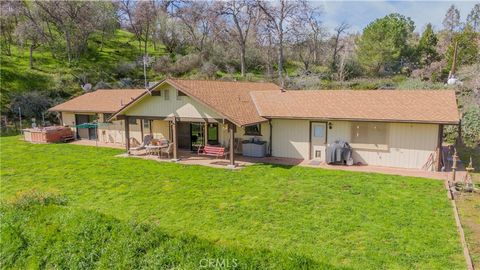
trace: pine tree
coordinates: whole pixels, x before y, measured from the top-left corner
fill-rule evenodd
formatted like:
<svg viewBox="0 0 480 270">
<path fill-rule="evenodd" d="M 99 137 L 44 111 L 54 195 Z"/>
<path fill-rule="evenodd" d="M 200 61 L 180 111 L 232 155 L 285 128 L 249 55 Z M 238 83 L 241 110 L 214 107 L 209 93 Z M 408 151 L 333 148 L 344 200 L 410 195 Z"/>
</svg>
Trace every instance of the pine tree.
<svg viewBox="0 0 480 270">
<path fill-rule="evenodd" d="M 451 37 L 453 33 L 457 31 L 460 25 L 460 13 L 458 9 L 452 4 L 445 14 L 445 17 L 443 21 L 443 25 L 449 34 L 450 38 Z"/>
<path fill-rule="evenodd" d="M 418 47 L 418 51 L 420 58 L 421 64 L 424 65 L 429 65 L 433 62 L 438 58 L 438 54 L 436 50 L 436 46 L 438 41 L 438 39 L 436 35 L 433 30 L 432 25 L 431 23 L 428 23 L 420 39 Z"/>
<path fill-rule="evenodd" d="M 472 9 L 468 16 L 467 17 L 467 24 L 471 25 L 474 31 L 479 32 L 480 32 L 480 3 L 477 3 Z"/>
</svg>

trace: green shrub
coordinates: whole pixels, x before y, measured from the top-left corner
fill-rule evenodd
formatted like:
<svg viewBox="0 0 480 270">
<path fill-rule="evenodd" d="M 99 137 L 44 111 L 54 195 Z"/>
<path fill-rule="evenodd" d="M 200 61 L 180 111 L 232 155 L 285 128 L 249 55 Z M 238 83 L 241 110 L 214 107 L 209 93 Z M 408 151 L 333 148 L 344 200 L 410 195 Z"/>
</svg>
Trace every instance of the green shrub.
<svg viewBox="0 0 480 270">
<path fill-rule="evenodd" d="M 16 194 L 14 198 L 11 200 L 11 204 L 16 207 L 24 209 L 36 205 L 43 205 L 41 206 L 50 205 L 67 205 L 67 198 L 61 195 L 54 191 L 41 191 L 34 189 L 30 190 L 22 191 Z"/>
<path fill-rule="evenodd" d="M 479 145 L 480 143 L 480 108 L 472 106 L 465 111 L 462 118 L 462 138 L 465 143 L 470 146 Z"/>
</svg>

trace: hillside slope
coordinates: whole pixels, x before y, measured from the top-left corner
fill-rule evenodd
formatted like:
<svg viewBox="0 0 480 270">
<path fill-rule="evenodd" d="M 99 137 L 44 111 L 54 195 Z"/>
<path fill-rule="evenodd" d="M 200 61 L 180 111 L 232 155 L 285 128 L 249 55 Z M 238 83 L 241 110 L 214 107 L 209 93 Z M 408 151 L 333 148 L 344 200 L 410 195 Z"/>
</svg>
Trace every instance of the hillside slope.
<svg viewBox="0 0 480 270">
<path fill-rule="evenodd" d="M 0 56 L 0 70 L 1 74 L 0 87 L 2 94 L 2 111 L 5 112 L 6 106 L 9 102 L 11 97 L 18 93 L 33 91 L 47 92 L 51 96 L 59 96 L 65 98 L 82 92 L 81 84 L 86 82 L 104 87 L 116 87 L 142 85 L 143 71 L 142 58 L 143 52 L 132 34 L 123 30 L 117 30 L 114 36 L 106 40 L 102 47 L 100 36 L 93 36 L 89 42 L 88 51 L 84 57 L 74 60 L 70 63 L 61 55 L 54 57 L 47 47 L 41 47 L 34 51 L 33 56 L 34 60 L 33 69 L 29 68 L 29 52 L 28 47 L 23 48 L 16 46 L 12 47 L 12 54 L 7 56 L 4 52 Z M 155 57 L 162 55 L 164 50 L 160 47 L 156 50 L 150 45 L 148 54 Z M 148 76 L 152 80 L 158 77 L 150 68 Z M 119 81 L 125 85 L 117 85 Z"/>
</svg>

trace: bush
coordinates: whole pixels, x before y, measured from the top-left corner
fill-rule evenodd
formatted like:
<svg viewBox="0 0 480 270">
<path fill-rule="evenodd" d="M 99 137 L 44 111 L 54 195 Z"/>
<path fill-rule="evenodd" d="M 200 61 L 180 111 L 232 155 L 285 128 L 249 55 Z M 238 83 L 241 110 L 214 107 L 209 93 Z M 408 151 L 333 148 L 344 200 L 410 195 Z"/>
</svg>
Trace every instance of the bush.
<svg viewBox="0 0 480 270">
<path fill-rule="evenodd" d="M 137 65 L 135 62 L 121 62 L 116 68 L 116 72 L 118 77 L 127 77 L 135 72 Z"/>
<path fill-rule="evenodd" d="M 178 58 L 176 62 L 173 62 L 170 57 L 164 56 L 158 58 L 153 67 L 156 72 L 158 72 L 175 76 L 179 76 L 192 71 L 200 66 L 201 60 L 200 56 L 195 54 L 189 54 Z"/>
<path fill-rule="evenodd" d="M 42 114 L 46 113 L 49 108 L 53 106 L 53 101 L 46 93 L 38 91 L 34 91 L 30 92 L 22 93 L 17 94 L 12 98 L 10 106 L 10 114 L 17 116 L 20 108 L 23 117 L 29 119 L 34 118 L 38 119 L 42 119 Z"/>
<path fill-rule="evenodd" d="M 39 205 L 43 206 L 48 205 L 67 205 L 67 198 L 53 191 L 48 192 L 44 192 L 34 189 L 23 191 L 16 194 L 14 198 L 11 200 L 11 204 L 16 207 L 23 209 L 28 208 L 35 205 Z"/>
<path fill-rule="evenodd" d="M 474 146 L 480 144 L 480 107 L 471 107 L 465 111 L 462 118 L 462 138 L 467 146 Z"/>
<path fill-rule="evenodd" d="M 208 61 L 203 64 L 201 68 L 201 73 L 206 76 L 206 77 L 211 78 L 215 77 L 217 72 L 219 71 L 218 67 L 214 64 L 212 62 Z"/>
<path fill-rule="evenodd" d="M 111 84 L 108 83 L 104 81 L 99 81 L 93 88 L 93 90 L 104 89 L 110 89 L 112 88 Z"/>
<path fill-rule="evenodd" d="M 171 72 L 171 67 L 173 63 L 171 58 L 167 56 L 160 56 L 156 61 L 153 66 L 153 69 L 157 72 L 167 74 Z"/>
</svg>

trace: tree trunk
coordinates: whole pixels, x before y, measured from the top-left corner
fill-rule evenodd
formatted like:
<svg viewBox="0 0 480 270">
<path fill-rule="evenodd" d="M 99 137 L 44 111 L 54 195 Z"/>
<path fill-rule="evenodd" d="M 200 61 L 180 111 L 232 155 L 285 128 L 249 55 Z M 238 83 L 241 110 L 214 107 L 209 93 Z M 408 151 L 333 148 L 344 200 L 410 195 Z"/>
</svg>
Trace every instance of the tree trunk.
<svg viewBox="0 0 480 270">
<path fill-rule="evenodd" d="M 282 87 L 284 86 L 283 71 L 283 62 L 284 58 L 283 53 L 283 37 L 281 34 L 279 39 L 278 54 L 278 74 L 281 86 Z"/>
<path fill-rule="evenodd" d="M 33 54 L 34 46 L 32 43 L 29 48 L 29 68 L 32 69 L 33 69 Z"/>
<path fill-rule="evenodd" d="M 70 63 L 71 61 L 71 49 L 70 36 L 70 32 L 68 30 L 64 33 L 66 34 L 66 46 L 68 62 Z"/>
<path fill-rule="evenodd" d="M 246 73 L 245 68 L 246 70 L 245 66 L 246 64 L 245 61 L 246 63 L 245 56 L 245 47 L 244 43 L 241 47 L 240 57 L 241 65 L 241 76 L 244 77 L 245 77 Z"/>
</svg>

